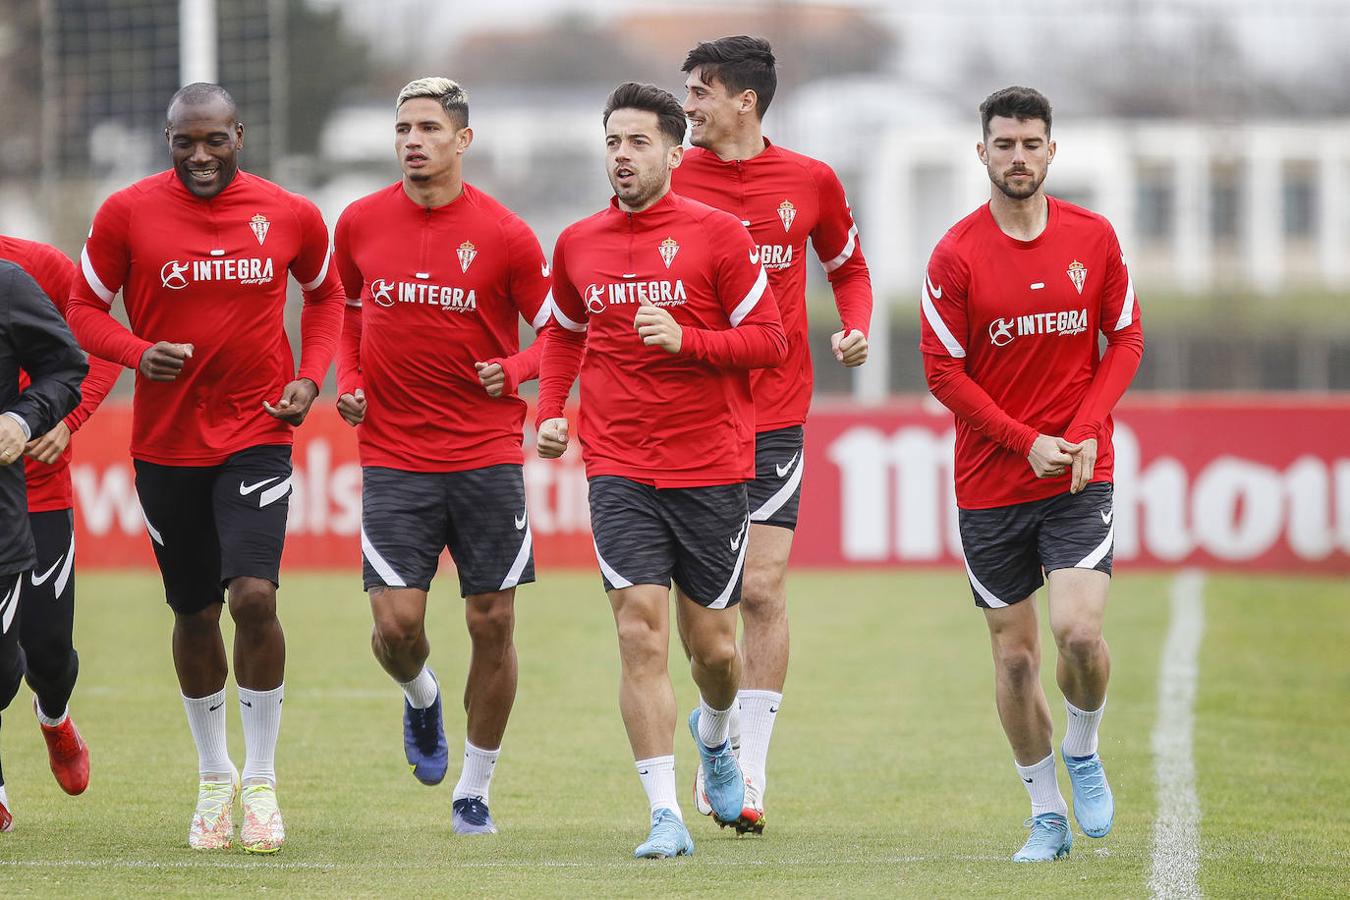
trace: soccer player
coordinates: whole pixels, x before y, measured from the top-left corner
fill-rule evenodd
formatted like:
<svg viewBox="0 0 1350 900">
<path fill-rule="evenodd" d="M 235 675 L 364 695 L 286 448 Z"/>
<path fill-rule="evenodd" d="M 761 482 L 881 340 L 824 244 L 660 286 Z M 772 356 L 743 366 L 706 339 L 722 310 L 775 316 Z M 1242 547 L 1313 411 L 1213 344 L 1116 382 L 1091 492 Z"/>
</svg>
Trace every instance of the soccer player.
<svg viewBox="0 0 1350 900">
<path fill-rule="evenodd" d="M 810 240 L 831 284 L 842 327 L 830 337 L 833 356 L 847 368 L 865 362 L 872 301 L 870 277 L 842 186 L 829 165 L 773 144 L 762 133 L 762 119 L 776 91 L 775 57 L 767 40 L 735 35 L 696 45 L 684 61 L 686 95 L 683 108 L 690 122 L 692 147 L 673 176 L 673 187 L 679 193 L 732 213 L 749 229 L 768 276 L 788 340 L 788 354 L 781 366 L 756 370 L 751 377 L 755 414 L 755 476 L 748 486 L 751 515 L 741 608 L 744 670 L 737 706 L 733 708 L 731 740 L 747 778 L 745 807 L 735 824 L 739 832 L 763 832 L 767 755 L 776 716 L 781 706 L 789 655 L 789 624 L 786 609 L 786 572 L 796 524 L 803 472 L 804 425 L 811 399 L 813 377 L 806 310 L 806 241 Z M 699 813 L 712 814 L 702 788 L 703 769 L 696 776 L 695 803 Z"/>
<path fill-rule="evenodd" d="M 517 687 L 517 661 L 513 638 L 515 586 L 534 581 L 532 539 L 525 503 L 521 446 L 526 404 L 515 392 L 519 382 L 537 377 L 540 342 L 519 353 L 518 315 L 541 329 L 549 318 L 547 264 L 534 233 L 515 214 L 462 179 L 462 160 L 473 139 L 465 90 L 449 78 L 431 77 L 409 82 L 397 96 L 394 141 L 403 179 L 349 205 L 335 227 L 335 258 L 348 298 L 339 362 L 339 411 L 357 429 L 363 470 L 362 573 L 374 617 L 372 645 L 377 660 L 404 691 L 404 741 L 407 760 L 419 781 L 434 786 L 447 774 L 448 757 L 439 684 L 427 662 L 430 649 L 425 627 L 427 596 L 442 548 L 448 547 L 457 565 L 472 649 L 464 698 L 467 722 L 463 769 L 452 798 L 452 828 L 460 834 L 496 833 L 488 804 L 490 784 Z"/>
<path fill-rule="evenodd" d="M 706 774 L 706 792 L 716 815 L 734 822 L 744 806 L 744 780 L 727 738 L 740 675 L 736 616 L 750 524 L 745 482 L 754 476 L 754 434 L 749 369 L 780 363 L 787 344 L 758 249 L 736 217 L 670 191 L 671 171 L 680 164 L 687 121 L 675 97 L 651 85 L 624 83 L 609 96 L 604 113 L 607 174 L 616 196 L 606 209 L 565 229 L 554 251 L 553 311 L 561 328 L 550 330 L 542 363 L 538 418 L 540 455 L 552 459 L 566 450 L 569 431 L 563 403 L 579 369 L 581 374 L 580 435 L 597 558 L 616 621 L 621 661 L 620 707 L 652 816 L 649 838 L 634 851 L 638 858 L 665 858 L 694 852 L 676 797 L 673 748 L 676 708 L 667 666 L 671 580 L 676 584 L 676 620 L 702 700 L 688 720 Z"/>
<path fill-rule="evenodd" d="M 25 669 L 19 612 L 25 572 L 32 570 L 37 560 L 33 536 L 26 512 L 27 504 L 23 466 L 15 466 L 34 437 L 47 435 L 80 401 L 80 385 L 89 367 L 55 305 L 18 263 L 0 258 L 0 524 L 0 651 L 0 711 L 6 709 L 16 694 Z M 13 821 L 0 767 L 0 832 L 9 831 Z M 26 386 L 21 388 L 21 372 L 27 373 Z"/>
<path fill-rule="evenodd" d="M 1039 630 L 1033 594 L 1048 580 L 1050 624 L 1058 649 L 1057 679 L 1067 707 L 1068 730 L 1059 748 L 1071 780 L 1075 817 L 1084 834 L 1098 839 L 1110 832 L 1115 806 L 1098 751 L 1098 730 L 1105 704 L 1110 663 L 1102 628 L 1112 565 L 1113 536 L 1111 411 L 1128 386 L 1142 357 L 1143 335 L 1133 286 L 1115 232 L 1104 217 L 1045 194 L 1043 184 L 1055 153 L 1048 100 L 1032 88 L 1010 87 L 991 94 L 980 107 L 984 137 L 975 149 L 991 180 L 991 200 L 950 228 L 931 255 L 922 296 L 922 350 L 929 388 L 956 418 L 955 483 L 961 537 L 975 603 L 984 610 L 994 656 L 997 710 L 1032 805 L 1031 833 L 1013 861 L 1048 861 L 1066 856 L 1073 838 L 1057 781 L 1049 707 L 1040 682 Z M 1099 356 L 1098 332 L 1106 337 L 1107 350 Z"/>
<path fill-rule="evenodd" d="M 275 852 L 285 840 L 276 794 L 274 757 L 282 706 L 285 644 L 275 605 L 289 500 L 293 429 L 303 421 L 332 361 L 341 325 L 342 287 L 330 261 L 327 228 L 313 203 L 238 168 L 245 132 L 231 96 L 217 84 L 193 83 L 179 90 L 169 104 L 165 131 L 172 167 L 111 195 L 100 207 L 84 249 L 68 313 L 72 328 L 88 351 L 137 370 L 131 447 L 138 494 L 174 621 L 172 649 L 187 718 L 199 756 L 200 790 L 187 837 L 193 849 L 227 849 L 233 840 L 233 808 L 242 783 L 227 748 L 224 686 L 228 669 L 219 622 L 224 590 L 236 629 L 233 658 L 246 750 L 243 774 L 241 844 L 252 853 Z M 283 318 L 288 270 L 304 288 L 300 363 L 297 375 Z M 112 319 L 109 307 L 121 289 L 131 330 Z"/>
<path fill-rule="evenodd" d="M 34 709 L 47 746 L 51 770 L 64 791 L 75 796 L 85 791 L 89 778 L 89 752 L 67 708 L 78 674 L 79 658 L 73 646 L 74 580 L 73 490 L 69 472 L 72 436 L 98 407 L 121 373 L 121 366 L 95 357 L 88 360 L 89 373 L 81 385 L 82 403 L 45 434 L 33 438 L 27 445 L 25 471 L 29 519 L 38 561 L 30 575 L 19 634 L 26 665 L 25 678 L 35 694 Z M 77 269 L 68 257 L 53 246 L 0 234 L 0 257 L 14 262 L 33 278 L 46 296 L 62 311 L 67 305 Z M 27 374 L 20 372 L 20 388 L 27 386 Z"/>
</svg>

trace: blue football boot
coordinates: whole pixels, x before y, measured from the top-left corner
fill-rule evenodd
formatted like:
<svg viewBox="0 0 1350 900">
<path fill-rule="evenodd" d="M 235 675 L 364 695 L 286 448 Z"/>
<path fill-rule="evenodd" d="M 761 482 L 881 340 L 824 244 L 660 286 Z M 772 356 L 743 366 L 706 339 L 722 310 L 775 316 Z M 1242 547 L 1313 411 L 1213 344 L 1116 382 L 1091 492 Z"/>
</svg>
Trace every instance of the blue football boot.
<svg viewBox="0 0 1350 900">
<path fill-rule="evenodd" d="M 1056 813 L 1043 813 L 1028 820 L 1023 824 L 1030 827 L 1031 831 L 1024 845 L 1011 859 L 1015 862 L 1047 862 L 1057 860 L 1068 856 L 1072 846 L 1072 832 L 1065 817 Z"/>
<path fill-rule="evenodd" d="M 1061 754 L 1071 780 L 1074 815 L 1083 833 L 1092 838 L 1105 837 L 1111 831 L 1114 815 L 1114 801 L 1100 758 L 1096 753 L 1085 757 L 1076 757 L 1065 755 L 1061 747 Z"/>
<path fill-rule="evenodd" d="M 443 727 L 441 696 L 439 692 L 432 706 L 422 709 L 413 708 L 405 697 L 404 723 L 405 755 L 415 777 L 424 784 L 437 785 L 443 780 L 447 772 L 449 760 L 449 750 Z"/>
<path fill-rule="evenodd" d="M 741 819 L 745 798 L 745 780 L 729 741 L 724 741 L 718 748 L 707 748 L 699 737 L 698 724 L 702 710 L 695 708 L 690 714 L 688 723 L 702 762 L 704 773 L 704 791 L 715 818 L 721 822 L 734 823 Z"/>
<path fill-rule="evenodd" d="M 452 828 L 455 834 L 496 834 L 497 830 L 486 803 L 482 797 L 455 799 L 452 804 Z"/>
<path fill-rule="evenodd" d="M 646 840 L 635 849 L 634 856 L 639 859 L 663 859 L 686 855 L 692 855 L 694 851 L 694 843 L 684 823 L 672 810 L 663 808 L 655 811 L 652 816 L 651 830 Z"/>
</svg>

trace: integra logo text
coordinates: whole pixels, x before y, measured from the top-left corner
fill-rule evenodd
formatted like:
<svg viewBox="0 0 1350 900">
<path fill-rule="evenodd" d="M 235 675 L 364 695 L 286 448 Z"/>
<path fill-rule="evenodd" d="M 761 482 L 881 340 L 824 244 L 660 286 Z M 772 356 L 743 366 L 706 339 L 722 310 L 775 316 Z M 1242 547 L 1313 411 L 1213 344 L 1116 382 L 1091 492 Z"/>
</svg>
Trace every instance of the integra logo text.
<svg viewBox="0 0 1350 900">
<path fill-rule="evenodd" d="M 182 290 L 194 282 L 228 281 L 242 285 L 265 284 L 272 282 L 274 278 L 273 259 L 269 258 L 210 259 L 182 262 L 178 260 L 170 260 L 163 265 L 160 272 L 163 287 L 172 290 Z"/>
<path fill-rule="evenodd" d="M 388 308 L 400 303 L 433 306 L 449 312 L 476 312 L 476 294 L 474 290 L 455 287 L 422 283 L 377 279 L 370 283 L 371 297 L 377 305 Z"/>
<path fill-rule="evenodd" d="M 989 333 L 991 344 L 997 347 L 1002 347 L 1011 343 L 1015 337 L 1026 335 L 1051 334 L 1074 335 L 1087 331 L 1088 319 L 1086 307 L 1076 310 L 1036 313 L 1006 318 L 995 318 L 989 325 Z"/>
<path fill-rule="evenodd" d="M 591 284 L 586 288 L 584 300 L 587 309 L 591 315 L 601 314 L 608 305 L 643 304 L 664 307 L 683 305 L 687 299 L 686 291 L 681 279 L 673 281 L 664 280 L 626 282 L 610 284 Z"/>
</svg>

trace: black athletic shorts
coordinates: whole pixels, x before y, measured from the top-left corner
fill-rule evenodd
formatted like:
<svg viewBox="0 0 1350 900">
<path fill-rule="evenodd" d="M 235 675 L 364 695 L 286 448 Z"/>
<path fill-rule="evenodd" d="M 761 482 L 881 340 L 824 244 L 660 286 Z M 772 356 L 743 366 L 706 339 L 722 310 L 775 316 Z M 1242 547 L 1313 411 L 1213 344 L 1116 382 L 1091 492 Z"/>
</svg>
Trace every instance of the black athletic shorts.
<svg viewBox="0 0 1350 900">
<path fill-rule="evenodd" d="M 178 613 L 194 613 L 223 601 L 223 589 L 235 577 L 255 577 L 278 584 L 291 490 L 291 447 L 287 445 L 261 445 L 239 451 L 218 465 L 200 467 L 166 466 L 135 459 L 136 486 L 169 604 Z"/>
<path fill-rule="evenodd" d="M 804 464 L 804 431 L 802 426 L 795 426 L 756 434 L 756 477 L 747 485 L 751 523 L 772 525 L 790 529 L 796 529 Z"/>
<path fill-rule="evenodd" d="M 74 597 L 73 565 L 75 549 L 72 508 L 39 512 L 30 512 L 28 517 L 37 551 L 37 563 L 28 575 L 29 584 L 24 587 L 30 610 L 36 604 L 55 605 L 55 608 L 66 609 L 72 608 Z"/>
<path fill-rule="evenodd" d="M 704 607 L 719 609 L 739 604 L 749 519 L 745 483 L 687 488 L 658 488 L 618 476 L 599 476 L 589 479 L 589 506 L 597 558 L 606 591 L 642 584 L 670 586 L 672 579 L 688 597 Z"/>
<path fill-rule="evenodd" d="M 986 509 L 959 509 L 959 526 L 968 575 L 977 607 L 996 608 L 1014 604 L 1034 594 L 1044 583 L 1044 573 L 1065 568 L 1085 568 L 1111 574 L 1113 551 L 1113 484 L 1106 482 L 1091 483 L 1079 494 L 1064 493 L 1038 501 Z"/>
<path fill-rule="evenodd" d="M 379 586 L 429 590 L 442 548 L 448 548 L 458 570 L 461 596 L 492 593 L 535 581 L 531 531 L 526 509 L 522 465 L 502 464 L 477 469 L 445 473 L 412 472 L 381 467 L 364 467 L 362 527 L 363 579 L 366 591 Z"/>
</svg>

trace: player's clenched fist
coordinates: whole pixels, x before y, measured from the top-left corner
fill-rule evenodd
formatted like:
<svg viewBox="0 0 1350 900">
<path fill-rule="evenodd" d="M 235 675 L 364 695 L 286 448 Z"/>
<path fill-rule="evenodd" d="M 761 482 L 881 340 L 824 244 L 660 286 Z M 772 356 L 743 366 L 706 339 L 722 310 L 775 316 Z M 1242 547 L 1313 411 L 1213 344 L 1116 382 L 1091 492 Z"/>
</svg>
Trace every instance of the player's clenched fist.
<svg viewBox="0 0 1350 900">
<path fill-rule="evenodd" d="M 12 416 L 0 415 L 0 466 L 7 466 L 22 458 L 23 451 L 27 440 L 20 425 Z"/>
<path fill-rule="evenodd" d="M 337 403 L 337 408 L 341 416 L 349 425 L 354 426 L 361 424 L 366 413 L 367 403 L 362 388 L 358 388 L 352 393 L 344 393 L 339 396 Z"/>
<path fill-rule="evenodd" d="M 639 307 L 634 322 L 635 327 L 644 344 L 648 346 L 658 346 L 672 354 L 678 354 L 682 345 L 682 329 L 667 310 L 653 305 L 644 305 Z"/>
<path fill-rule="evenodd" d="M 1069 442 L 1061 437 L 1039 434 L 1034 441 L 1027 459 L 1038 479 L 1063 475 L 1075 461 L 1075 457 L 1082 449 L 1081 445 Z"/>
<path fill-rule="evenodd" d="M 540 457 L 547 459 L 559 458 L 566 451 L 568 443 L 568 422 L 566 418 L 559 417 L 545 420 L 540 425 L 537 437 L 537 450 Z"/>
<path fill-rule="evenodd" d="M 143 353 L 138 366 L 140 373 L 152 381 L 174 381 L 182 371 L 186 360 L 192 357 L 194 348 L 192 343 L 177 343 L 161 341 L 149 348 Z"/>
<path fill-rule="evenodd" d="M 71 435 L 70 429 L 63 420 L 47 433 L 30 441 L 26 446 L 25 455 L 40 463 L 51 464 L 56 462 L 69 444 Z"/>
<path fill-rule="evenodd" d="M 842 330 L 833 334 L 831 338 L 832 351 L 836 359 L 844 366 L 850 368 L 860 366 L 866 361 L 868 353 L 868 343 L 866 338 L 860 330 L 854 329 L 846 333 Z"/>
<path fill-rule="evenodd" d="M 506 376 L 503 366 L 497 362 L 484 363 L 475 361 L 474 365 L 481 384 L 489 396 L 495 398 L 503 396 L 506 386 Z"/>
</svg>

